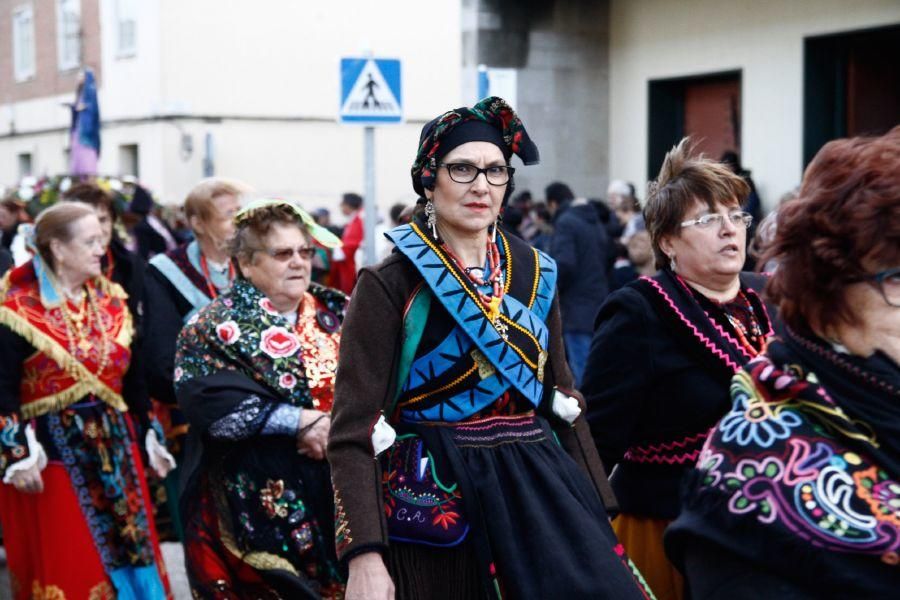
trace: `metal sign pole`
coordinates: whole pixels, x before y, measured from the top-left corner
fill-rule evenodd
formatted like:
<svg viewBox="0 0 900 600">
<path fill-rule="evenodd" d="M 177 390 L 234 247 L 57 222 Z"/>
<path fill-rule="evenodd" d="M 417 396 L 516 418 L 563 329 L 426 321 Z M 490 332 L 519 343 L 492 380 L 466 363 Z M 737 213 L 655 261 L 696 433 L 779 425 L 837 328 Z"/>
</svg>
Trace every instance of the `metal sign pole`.
<svg viewBox="0 0 900 600">
<path fill-rule="evenodd" d="M 364 129 L 364 143 L 365 165 L 364 170 L 365 176 L 364 191 L 364 232 L 365 266 L 377 264 L 375 233 L 378 219 L 378 213 L 375 195 L 375 128 L 367 125 Z"/>
</svg>

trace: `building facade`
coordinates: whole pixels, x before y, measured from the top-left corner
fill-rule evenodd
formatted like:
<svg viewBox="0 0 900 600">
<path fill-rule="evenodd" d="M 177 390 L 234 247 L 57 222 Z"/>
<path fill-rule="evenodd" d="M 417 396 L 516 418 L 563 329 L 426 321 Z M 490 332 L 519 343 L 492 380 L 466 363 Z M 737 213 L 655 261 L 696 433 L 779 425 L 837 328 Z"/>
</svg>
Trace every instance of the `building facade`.
<svg viewBox="0 0 900 600">
<path fill-rule="evenodd" d="M 422 124 L 440 112 L 460 103 L 460 8 L 457 2 L 441 2 L 428 7 L 427 21 L 435 26 L 422 26 L 420 2 L 399 0 L 388 7 L 360 0 L 320 3 L 269 0 L 252 5 L 211 0 L 0 0 L 0 184 L 13 185 L 24 175 L 56 174 L 66 172 L 70 114 L 64 103 L 73 101 L 79 70 L 90 66 L 97 76 L 102 124 L 102 147 L 99 170 L 109 175 L 135 175 L 167 203 L 179 203 L 193 184 L 207 173 L 242 179 L 262 194 L 296 198 L 310 207 L 336 207 L 342 192 L 363 190 L 363 130 L 338 124 L 340 57 L 369 54 L 402 59 L 405 123 L 376 129 L 376 197 L 381 208 L 399 201 L 414 201 L 408 176 Z"/>
<path fill-rule="evenodd" d="M 900 4 L 894 0 L 808 0 L 744 2 L 721 2 L 713 0 L 612 0 L 610 10 L 610 105 L 609 170 L 613 177 L 636 182 L 640 190 L 657 173 L 665 152 L 685 134 L 697 138 L 701 148 L 716 159 L 727 149 L 739 153 L 744 168 L 750 170 L 766 208 L 773 209 L 781 195 L 798 185 L 806 164 L 826 141 L 840 137 L 883 132 L 900 123 Z"/>
<path fill-rule="evenodd" d="M 363 187 L 363 133 L 358 127 L 337 125 L 340 56 L 374 55 L 402 59 L 405 124 L 378 128 L 376 136 L 376 197 L 382 210 L 397 201 L 413 202 L 408 173 L 421 125 L 444 109 L 476 102 L 485 92 L 510 96 L 542 153 L 541 165 L 518 170 L 516 185 L 540 198 L 547 183 L 561 179 L 580 196 L 603 198 L 609 179 L 628 179 L 641 191 L 657 171 L 664 153 L 684 135 L 692 135 L 712 157 L 732 149 L 753 176 L 766 208 L 799 183 L 805 164 L 825 141 L 843 136 L 882 131 L 900 120 L 900 4 L 895 0 L 808 0 L 744 2 L 701 0 L 456 0 L 431 3 L 397 0 L 388 6 L 357 0 L 322 3 L 269 0 L 252 6 L 209 0 L 0 0 L 0 184 L 14 184 L 25 174 L 44 175 L 65 172 L 70 110 L 80 68 L 93 67 L 99 83 L 103 146 L 100 170 L 111 175 L 135 174 L 165 202 L 176 203 L 206 173 L 242 178 L 261 193 L 302 199 L 309 207 L 335 207 L 341 193 Z M 503 76 L 503 86 L 481 86 L 495 74 Z"/>
</svg>

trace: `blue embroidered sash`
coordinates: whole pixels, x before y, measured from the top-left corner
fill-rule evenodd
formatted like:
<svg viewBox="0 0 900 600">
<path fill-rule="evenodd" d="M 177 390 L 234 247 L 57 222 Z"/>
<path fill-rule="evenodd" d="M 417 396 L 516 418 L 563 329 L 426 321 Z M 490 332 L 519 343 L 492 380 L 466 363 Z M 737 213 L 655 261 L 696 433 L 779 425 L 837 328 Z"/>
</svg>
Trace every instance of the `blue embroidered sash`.
<svg viewBox="0 0 900 600">
<path fill-rule="evenodd" d="M 183 318 L 183 322 L 187 323 L 191 318 L 212 301 L 207 292 L 198 288 L 174 261 L 167 254 L 157 254 L 148 262 L 161 272 L 178 290 L 193 307 Z"/>
<path fill-rule="evenodd" d="M 508 389 L 513 388 L 536 407 L 541 402 L 549 333 L 545 322 L 550 311 L 556 284 L 556 264 L 548 256 L 520 242 L 499 234 L 504 289 L 500 320 L 506 328 L 504 336 L 492 323 L 475 286 L 446 253 L 415 224 L 398 227 L 387 234 L 401 252 L 411 260 L 423 277 L 430 291 L 456 324 L 439 344 L 418 354 L 403 385 L 398 404 L 403 419 L 409 421 L 458 421 L 476 413 L 492 403 Z"/>
</svg>

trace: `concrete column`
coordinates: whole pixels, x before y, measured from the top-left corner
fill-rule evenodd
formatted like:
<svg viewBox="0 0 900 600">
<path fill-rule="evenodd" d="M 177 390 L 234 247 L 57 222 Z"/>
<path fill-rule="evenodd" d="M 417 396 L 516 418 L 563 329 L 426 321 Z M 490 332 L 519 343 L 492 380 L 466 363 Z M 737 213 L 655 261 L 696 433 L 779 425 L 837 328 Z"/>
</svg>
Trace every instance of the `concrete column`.
<svg viewBox="0 0 900 600">
<path fill-rule="evenodd" d="M 542 160 L 539 166 L 520 169 L 516 176 L 518 191 L 530 189 L 536 198 L 542 198 L 544 186 L 554 180 L 567 182 L 578 196 L 603 197 L 608 182 L 609 94 L 609 0 L 463 0 L 463 93 L 469 103 L 476 98 L 466 90 L 477 91 L 475 70 L 478 64 L 494 67 L 515 68 L 518 72 L 516 108 L 541 151 Z"/>
</svg>

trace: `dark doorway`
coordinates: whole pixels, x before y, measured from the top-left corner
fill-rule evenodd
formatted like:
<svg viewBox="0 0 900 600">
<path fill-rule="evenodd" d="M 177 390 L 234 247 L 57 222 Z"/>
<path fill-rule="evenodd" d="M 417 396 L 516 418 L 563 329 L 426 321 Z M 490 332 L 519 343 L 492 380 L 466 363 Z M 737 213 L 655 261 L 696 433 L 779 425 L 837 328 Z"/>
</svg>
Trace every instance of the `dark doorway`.
<svg viewBox="0 0 900 600">
<path fill-rule="evenodd" d="M 825 143 L 836 138 L 869 134 L 882 134 L 900 123 L 900 67 L 897 62 L 900 55 L 900 24 L 876 29 L 807 38 L 804 44 L 804 134 L 803 157 L 805 166 Z"/>
<path fill-rule="evenodd" d="M 730 150 L 740 154 L 741 138 L 741 72 L 730 72 L 701 76 L 649 81 L 648 179 L 655 179 L 666 153 L 685 136 L 691 136 L 697 145 L 698 150 L 710 157 L 717 159 L 726 151 Z"/>
</svg>

